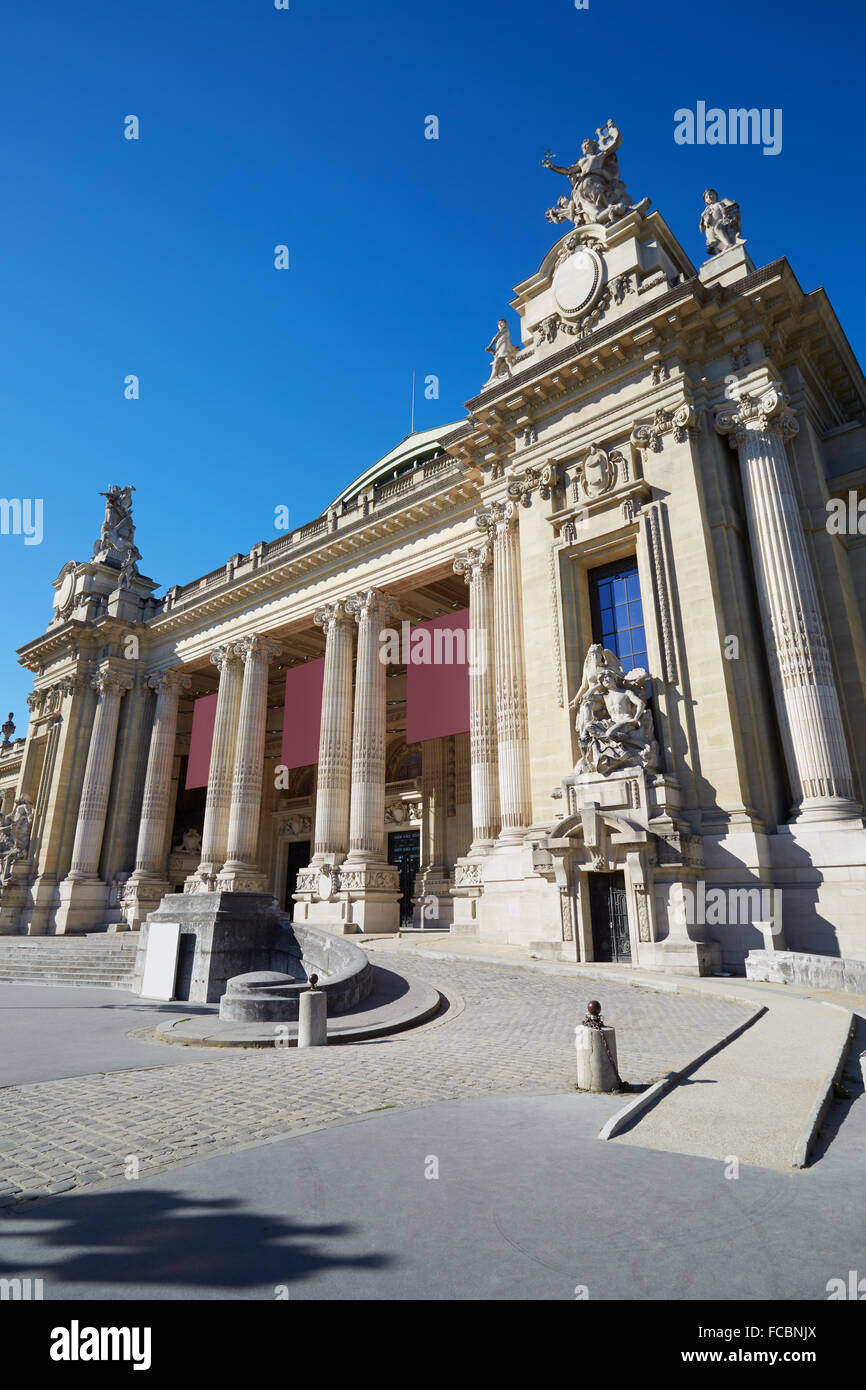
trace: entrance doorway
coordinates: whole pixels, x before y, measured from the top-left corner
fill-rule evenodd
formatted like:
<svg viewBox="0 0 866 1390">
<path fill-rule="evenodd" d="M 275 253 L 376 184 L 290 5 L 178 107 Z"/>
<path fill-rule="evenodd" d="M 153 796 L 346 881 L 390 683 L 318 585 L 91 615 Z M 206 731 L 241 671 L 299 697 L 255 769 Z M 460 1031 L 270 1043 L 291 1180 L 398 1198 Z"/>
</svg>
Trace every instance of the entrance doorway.
<svg viewBox="0 0 866 1390">
<path fill-rule="evenodd" d="M 309 864 L 310 859 L 311 841 L 289 841 L 287 849 L 287 860 L 285 890 L 285 910 L 291 913 L 293 906 L 293 900 L 292 895 L 295 890 L 298 871 Z"/>
<path fill-rule="evenodd" d="M 598 962 L 628 963 L 632 960 L 624 872 L 590 873 L 589 878 L 589 893 L 590 917 L 594 960 Z"/>
<path fill-rule="evenodd" d="M 388 861 L 399 869 L 400 903 L 400 928 L 412 927 L 413 922 L 413 900 L 415 885 L 415 879 L 420 863 L 420 835 L 418 830 L 403 830 L 388 833 Z"/>
</svg>

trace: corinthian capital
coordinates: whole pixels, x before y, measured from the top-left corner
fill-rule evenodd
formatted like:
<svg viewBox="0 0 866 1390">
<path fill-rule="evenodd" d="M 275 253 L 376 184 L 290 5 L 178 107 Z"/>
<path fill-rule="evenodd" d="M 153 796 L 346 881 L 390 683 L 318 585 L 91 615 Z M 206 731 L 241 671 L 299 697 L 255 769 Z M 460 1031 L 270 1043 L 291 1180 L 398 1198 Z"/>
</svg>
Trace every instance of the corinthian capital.
<svg viewBox="0 0 866 1390">
<path fill-rule="evenodd" d="M 191 678 L 178 669 L 167 669 L 153 673 L 147 677 L 146 683 L 147 687 L 159 693 L 178 694 L 190 688 Z"/>
<path fill-rule="evenodd" d="M 795 413 L 791 410 L 783 393 L 774 387 L 765 391 L 754 395 L 742 393 L 732 405 L 722 407 L 717 411 L 715 423 L 717 431 L 722 434 L 727 434 L 730 447 L 736 448 L 743 444 L 749 431 L 769 436 L 774 435 L 785 441 L 798 433 L 799 427 Z"/>
<path fill-rule="evenodd" d="M 346 602 L 345 606 L 348 611 L 354 614 L 359 624 L 363 616 L 385 623 L 399 607 L 398 600 L 378 589 L 368 589 L 350 597 Z"/>
<path fill-rule="evenodd" d="M 466 583 L 470 584 L 481 576 L 484 570 L 489 569 L 492 563 L 492 549 L 487 543 L 476 547 L 471 547 L 454 558 L 453 568 L 456 573 L 463 575 Z"/>
<path fill-rule="evenodd" d="M 245 662 L 255 658 L 260 658 L 268 662 L 275 657 L 281 654 L 283 650 L 283 644 L 275 640 L 257 634 L 253 634 L 238 640 L 232 644 L 233 651 Z"/>
<path fill-rule="evenodd" d="M 314 623 L 322 628 L 326 636 L 335 626 L 350 624 L 353 620 L 353 614 L 348 608 L 347 602 L 342 600 L 321 606 L 314 612 Z"/>
<path fill-rule="evenodd" d="M 122 695 L 132 688 L 134 681 L 133 674 L 106 669 L 93 676 L 91 680 L 91 687 L 101 695 Z"/>
<path fill-rule="evenodd" d="M 225 669 L 227 665 L 237 662 L 240 658 L 232 643 L 228 643 L 213 650 L 210 654 L 209 659 L 212 664 L 216 665 L 221 672 Z"/>
</svg>

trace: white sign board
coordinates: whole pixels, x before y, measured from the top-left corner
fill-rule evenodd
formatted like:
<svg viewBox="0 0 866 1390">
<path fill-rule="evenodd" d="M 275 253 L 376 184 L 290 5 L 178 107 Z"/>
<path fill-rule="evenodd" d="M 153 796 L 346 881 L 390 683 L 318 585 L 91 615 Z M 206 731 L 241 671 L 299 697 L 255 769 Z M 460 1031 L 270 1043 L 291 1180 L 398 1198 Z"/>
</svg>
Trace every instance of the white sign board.
<svg viewBox="0 0 866 1390">
<path fill-rule="evenodd" d="M 141 994 L 145 997 L 168 1001 L 174 998 L 175 982 L 179 947 L 180 923 L 157 922 L 150 924 Z"/>
</svg>

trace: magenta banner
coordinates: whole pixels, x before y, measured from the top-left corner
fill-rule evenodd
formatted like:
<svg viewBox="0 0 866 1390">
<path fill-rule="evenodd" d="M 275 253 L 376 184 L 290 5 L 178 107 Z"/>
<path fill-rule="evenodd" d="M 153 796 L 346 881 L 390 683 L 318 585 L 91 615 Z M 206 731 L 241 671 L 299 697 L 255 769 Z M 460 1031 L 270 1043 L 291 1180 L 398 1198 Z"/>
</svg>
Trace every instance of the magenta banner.
<svg viewBox="0 0 866 1390">
<path fill-rule="evenodd" d="M 284 719 L 281 755 L 281 764 L 287 768 L 292 769 L 318 763 L 324 664 L 324 657 L 289 669 L 286 674 Z"/>
<path fill-rule="evenodd" d="M 185 786 L 187 790 L 207 786 L 218 696 L 214 694 L 195 699 L 193 710 L 193 720 Z"/>
<path fill-rule="evenodd" d="M 468 608 L 411 627 L 403 654 L 407 675 L 407 722 L 406 743 L 412 743 L 469 731 L 470 724 L 469 667 L 484 659 L 486 653 L 474 651 Z"/>
</svg>

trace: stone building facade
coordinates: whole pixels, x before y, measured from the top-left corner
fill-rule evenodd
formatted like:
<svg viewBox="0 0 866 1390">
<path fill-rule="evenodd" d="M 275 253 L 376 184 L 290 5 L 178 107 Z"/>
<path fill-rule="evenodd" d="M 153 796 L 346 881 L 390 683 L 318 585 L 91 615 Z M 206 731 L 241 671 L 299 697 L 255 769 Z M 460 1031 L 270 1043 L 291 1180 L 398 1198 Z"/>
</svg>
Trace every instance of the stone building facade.
<svg viewBox="0 0 866 1390">
<path fill-rule="evenodd" d="M 678 970 L 740 969 L 747 950 L 768 945 L 865 958 L 866 831 L 863 826 L 866 544 L 855 522 L 866 485 L 866 382 L 823 290 L 804 292 L 785 258 L 755 269 L 740 235 L 737 205 L 708 193 L 701 223 L 711 254 L 697 270 L 659 214 L 629 200 L 615 163 L 618 132 L 607 130 L 566 174 L 573 190 L 547 216 L 569 228 L 515 292 L 522 344 L 513 344 L 504 318 L 491 344 L 492 372 L 456 424 L 410 437 L 346 488 L 322 516 L 155 598 L 156 584 L 138 572 L 130 489 L 112 488 L 92 559 L 63 566 L 47 630 L 18 652 L 35 679 L 26 742 L 0 759 L 5 854 L 0 850 L 0 932 L 44 934 L 137 927 L 169 892 L 271 893 L 300 920 L 341 932 L 389 932 L 413 920 L 563 959 L 604 959 Z M 381 628 L 440 617 L 467 607 L 488 656 L 470 671 L 470 730 L 415 746 L 406 743 L 406 669 L 380 661 Z M 286 668 L 325 657 L 319 763 L 278 778 Z M 218 693 L 208 789 L 194 805 L 182 788 L 194 699 Z M 829 525 L 835 497 L 853 519 L 848 528 Z"/>
</svg>

